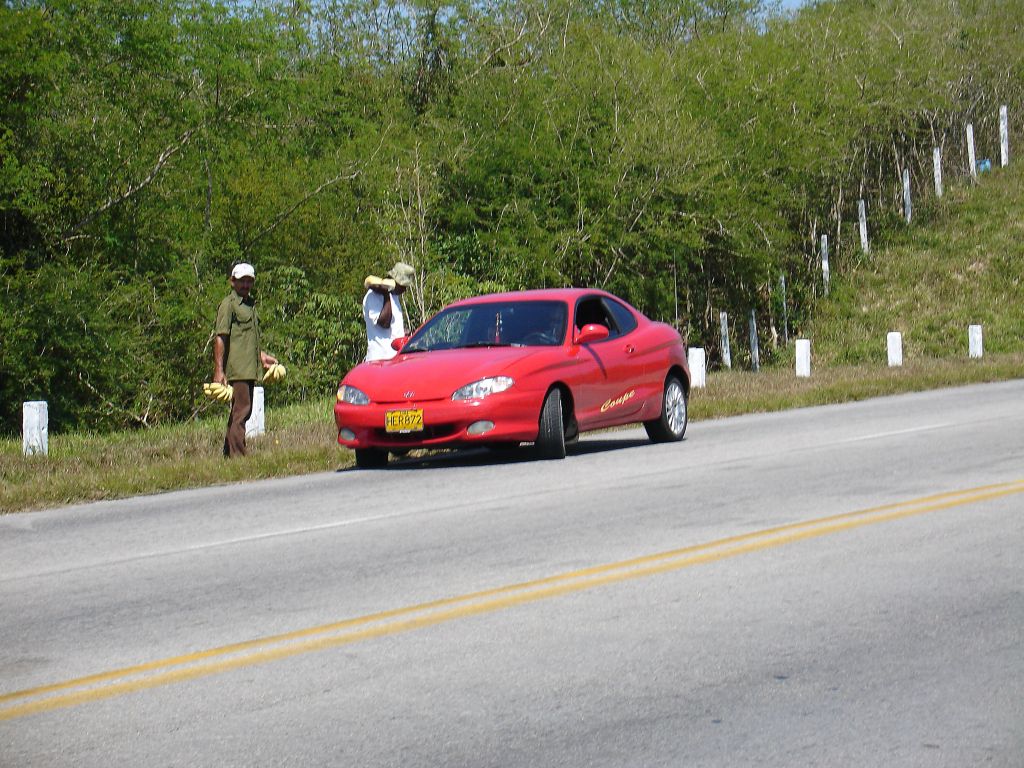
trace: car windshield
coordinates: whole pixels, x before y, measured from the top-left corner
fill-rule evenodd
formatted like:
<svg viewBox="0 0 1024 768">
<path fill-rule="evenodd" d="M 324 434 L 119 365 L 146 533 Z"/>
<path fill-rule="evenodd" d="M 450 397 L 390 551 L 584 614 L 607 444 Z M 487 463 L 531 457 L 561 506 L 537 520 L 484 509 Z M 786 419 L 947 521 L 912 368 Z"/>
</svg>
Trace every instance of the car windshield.
<svg viewBox="0 0 1024 768">
<path fill-rule="evenodd" d="M 445 308 L 416 332 L 402 351 L 407 353 L 459 348 L 512 346 L 517 347 L 562 345 L 566 331 L 568 311 L 565 302 L 542 300 L 511 300 L 467 305 Z"/>
</svg>

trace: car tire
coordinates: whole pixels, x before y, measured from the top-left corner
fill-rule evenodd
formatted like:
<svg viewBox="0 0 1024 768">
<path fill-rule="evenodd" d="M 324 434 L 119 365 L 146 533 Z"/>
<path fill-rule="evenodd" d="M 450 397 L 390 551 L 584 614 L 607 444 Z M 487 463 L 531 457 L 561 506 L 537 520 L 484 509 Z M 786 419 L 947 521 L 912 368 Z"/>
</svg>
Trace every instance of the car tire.
<svg viewBox="0 0 1024 768">
<path fill-rule="evenodd" d="M 355 458 L 356 466 L 361 469 L 379 469 L 387 466 L 388 462 L 388 451 L 374 448 L 368 448 L 364 449 L 355 449 Z"/>
<path fill-rule="evenodd" d="M 681 440 L 685 433 L 688 421 L 688 399 L 686 391 L 679 377 L 671 373 L 666 379 L 664 388 L 661 412 L 658 418 L 644 422 L 644 426 L 651 441 L 656 443 L 673 442 Z"/>
<path fill-rule="evenodd" d="M 566 455 L 565 435 L 562 408 L 562 392 L 556 388 L 551 390 L 546 396 L 540 413 L 538 438 L 535 445 L 538 458 L 543 459 L 563 459 Z"/>
<path fill-rule="evenodd" d="M 568 448 L 579 443 L 579 429 L 578 422 L 574 414 L 571 414 L 565 429 L 565 443 Z"/>
</svg>

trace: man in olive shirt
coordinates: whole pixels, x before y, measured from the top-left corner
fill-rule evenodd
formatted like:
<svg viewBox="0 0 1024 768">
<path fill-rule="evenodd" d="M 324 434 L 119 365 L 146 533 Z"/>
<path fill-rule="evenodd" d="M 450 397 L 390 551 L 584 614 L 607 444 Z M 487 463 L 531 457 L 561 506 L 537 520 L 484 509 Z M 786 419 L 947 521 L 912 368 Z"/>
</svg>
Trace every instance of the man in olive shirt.
<svg viewBox="0 0 1024 768">
<path fill-rule="evenodd" d="M 241 262 L 233 267 L 230 280 L 233 291 L 219 304 L 215 328 L 213 382 L 232 385 L 233 396 L 224 446 L 224 456 L 246 456 L 245 425 L 251 414 L 254 387 L 257 379 L 261 378 L 261 370 L 277 363 L 276 358 L 262 351 L 259 325 L 254 299 L 250 296 L 255 278 L 253 265 Z"/>
</svg>

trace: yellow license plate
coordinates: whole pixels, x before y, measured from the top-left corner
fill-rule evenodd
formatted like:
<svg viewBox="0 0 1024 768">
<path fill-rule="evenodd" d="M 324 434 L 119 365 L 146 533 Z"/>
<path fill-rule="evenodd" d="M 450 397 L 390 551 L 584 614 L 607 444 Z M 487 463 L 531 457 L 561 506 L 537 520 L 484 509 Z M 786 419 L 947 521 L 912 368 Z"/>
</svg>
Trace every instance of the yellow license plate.
<svg viewBox="0 0 1024 768">
<path fill-rule="evenodd" d="M 385 417 L 385 426 L 386 432 L 398 432 L 402 433 L 423 431 L 423 413 L 422 409 L 416 409 L 414 410 L 405 410 L 387 411 Z"/>
</svg>

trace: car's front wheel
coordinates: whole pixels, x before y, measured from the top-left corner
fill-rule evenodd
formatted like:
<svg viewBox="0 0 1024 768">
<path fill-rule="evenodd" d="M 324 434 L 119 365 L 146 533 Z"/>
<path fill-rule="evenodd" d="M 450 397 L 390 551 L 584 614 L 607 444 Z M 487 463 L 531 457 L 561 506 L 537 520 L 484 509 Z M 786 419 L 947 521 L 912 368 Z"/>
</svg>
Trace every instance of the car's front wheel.
<svg viewBox="0 0 1024 768">
<path fill-rule="evenodd" d="M 678 376 L 672 374 L 667 377 L 664 388 L 662 408 L 659 418 L 644 422 L 644 426 L 650 439 L 654 442 L 674 442 L 682 439 L 686 430 L 688 419 L 688 401 L 686 391 Z"/>
<path fill-rule="evenodd" d="M 542 459 L 563 459 L 566 455 L 565 434 L 563 417 L 562 394 L 557 388 L 551 390 L 546 396 L 540 413 L 538 437 L 536 443 L 536 455 Z"/>
<path fill-rule="evenodd" d="M 356 466 L 361 469 L 376 469 L 386 467 L 388 463 L 388 451 L 374 448 L 358 449 L 355 449 L 355 456 Z"/>
</svg>

